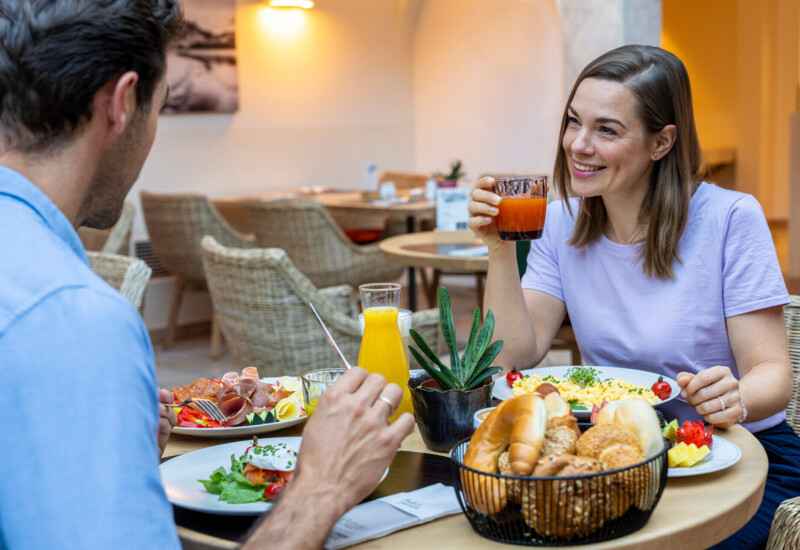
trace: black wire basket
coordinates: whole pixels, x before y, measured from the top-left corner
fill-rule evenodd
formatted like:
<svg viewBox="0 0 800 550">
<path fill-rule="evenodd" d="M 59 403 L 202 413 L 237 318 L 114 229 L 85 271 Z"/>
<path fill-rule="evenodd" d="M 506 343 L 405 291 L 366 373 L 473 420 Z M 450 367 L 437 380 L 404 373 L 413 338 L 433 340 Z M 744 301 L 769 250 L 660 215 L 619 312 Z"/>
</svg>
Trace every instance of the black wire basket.
<svg viewBox="0 0 800 550">
<path fill-rule="evenodd" d="M 475 531 L 486 538 L 505 543 L 535 546 L 559 546 L 594 543 L 616 538 L 635 532 L 647 523 L 664 490 L 667 478 L 667 447 L 659 454 L 639 464 L 616 470 L 578 476 L 550 477 L 517 476 L 486 473 L 465 466 L 462 461 L 469 442 L 466 438 L 450 451 L 450 461 L 457 497 L 463 511 Z"/>
</svg>

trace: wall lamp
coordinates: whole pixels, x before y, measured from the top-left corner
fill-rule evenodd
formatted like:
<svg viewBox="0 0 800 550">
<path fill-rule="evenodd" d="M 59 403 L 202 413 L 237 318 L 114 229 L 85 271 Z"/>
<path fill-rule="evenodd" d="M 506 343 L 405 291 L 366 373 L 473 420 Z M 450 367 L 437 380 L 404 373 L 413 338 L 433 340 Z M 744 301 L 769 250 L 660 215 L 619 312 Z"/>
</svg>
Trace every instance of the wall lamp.
<svg viewBox="0 0 800 550">
<path fill-rule="evenodd" d="M 285 7 L 300 8 L 309 9 L 313 7 L 315 3 L 311 0 L 269 0 L 268 4 L 271 7 Z"/>
</svg>

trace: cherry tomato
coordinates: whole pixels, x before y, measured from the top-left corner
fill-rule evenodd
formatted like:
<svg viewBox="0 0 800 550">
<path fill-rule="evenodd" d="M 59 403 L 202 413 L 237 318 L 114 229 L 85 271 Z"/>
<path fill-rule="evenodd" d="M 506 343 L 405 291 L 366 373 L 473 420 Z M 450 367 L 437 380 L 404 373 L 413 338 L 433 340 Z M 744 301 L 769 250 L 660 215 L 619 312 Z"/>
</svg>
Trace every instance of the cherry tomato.
<svg viewBox="0 0 800 550">
<path fill-rule="evenodd" d="M 659 399 L 664 400 L 668 398 L 671 394 L 672 389 L 669 383 L 663 380 L 663 376 L 659 376 L 658 380 L 652 385 L 652 391 Z"/>
<path fill-rule="evenodd" d="M 271 501 L 275 499 L 278 495 L 285 487 L 287 483 L 279 482 L 275 482 L 270 484 L 265 488 L 264 493 L 265 498 Z"/>
<path fill-rule="evenodd" d="M 507 372 L 506 378 L 507 382 L 510 387 L 513 386 L 514 382 L 519 379 L 522 379 L 523 377 L 522 373 L 521 373 L 514 368 L 508 374 Z"/>
</svg>

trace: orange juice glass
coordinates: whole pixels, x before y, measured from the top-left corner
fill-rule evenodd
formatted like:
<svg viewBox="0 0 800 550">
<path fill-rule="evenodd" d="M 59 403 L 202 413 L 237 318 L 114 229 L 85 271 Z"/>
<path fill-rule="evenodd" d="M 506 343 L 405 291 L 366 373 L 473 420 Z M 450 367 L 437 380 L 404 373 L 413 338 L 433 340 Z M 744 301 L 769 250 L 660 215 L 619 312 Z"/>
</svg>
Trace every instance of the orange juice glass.
<svg viewBox="0 0 800 550">
<path fill-rule="evenodd" d="M 382 374 L 388 382 L 398 384 L 403 390 L 403 396 L 396 412 L 388 421 L 393 422 L 402 412 L 413 413 L 410 392 L 407 384 L 409 377 L 408 363 L 398 324 L 400 284 L 394 283 L 373 283 L 359 286 L 365 324 L 358 361 L 359 366 L 371 372 Z"/>
<path fill-rule="evenodd" d="M 495 182 L 495 193 L 501 196 L 502 200 L 498 207 L 498 213 L 496 217 L 498 232 L 501 239 L 512 241 L 537 239 L 541 237 L 543 231 L 547 202 L 548 185 L 546 176 L 528 176 L 530 177 L 498 178 Z"/>
</svg>

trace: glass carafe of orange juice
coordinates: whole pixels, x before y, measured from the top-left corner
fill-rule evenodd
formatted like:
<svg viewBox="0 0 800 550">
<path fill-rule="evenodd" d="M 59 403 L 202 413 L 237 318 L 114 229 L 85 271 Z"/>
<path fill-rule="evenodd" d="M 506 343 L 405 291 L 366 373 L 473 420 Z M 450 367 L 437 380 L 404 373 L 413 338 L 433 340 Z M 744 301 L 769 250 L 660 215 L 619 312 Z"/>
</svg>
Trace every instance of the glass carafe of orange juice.
<svg viewBox="0 0 800 550">
<path fill-rule="evenodd" d="M 398 324 L 400 284 L 394 283 L 373 283 L 359 286 L 365 324 L 358 361 L 359 366 L 371 372 L 382 374 L 388 382 L 398 384 L 403 390 L 403 397 L 397 410 L 389 420 L 393 421 L 403 412 L 413 413 L 410 392 L 407 384 L 409 377 L 408 363 Z"/>
</svg>

